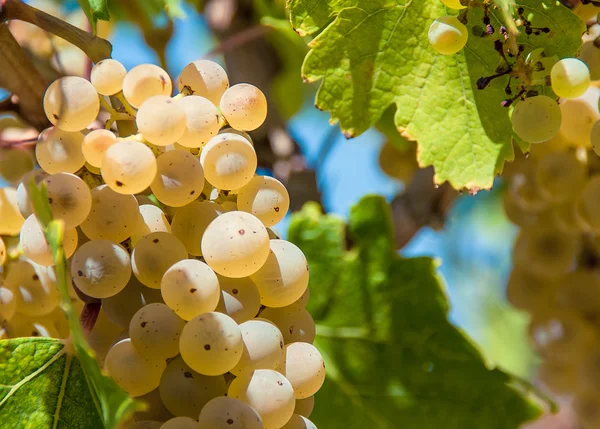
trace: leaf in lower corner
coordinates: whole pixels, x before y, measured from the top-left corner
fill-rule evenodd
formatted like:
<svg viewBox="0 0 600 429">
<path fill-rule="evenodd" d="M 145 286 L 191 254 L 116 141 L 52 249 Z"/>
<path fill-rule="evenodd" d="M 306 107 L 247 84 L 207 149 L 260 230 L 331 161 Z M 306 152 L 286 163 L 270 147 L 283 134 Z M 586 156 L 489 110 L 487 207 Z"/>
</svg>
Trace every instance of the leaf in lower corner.
<svg viewBox="0 0 600 429">
<path fill-rule="evenodd" d="M 524 422 L 535 418 L 541 413 L 538 404 L 515 389 L 516 379 L 500 370 L 488 368 L 479 352 L 470 340 L 447 320 L 449 306 L 436 273 L 434 261 L 428 258 L 404 259 L 395 253 L 390 208 L 381 197 L 366 197 L 352 209 L 346 234 L 339 218 L 320 213 L 317 206 L 310 204 L 292 217 L 288 238 L 306 253 L 311 272 L 310 284 L 311 290 L 310 309 L 317 324 L 317 337 L 314 343 L 326 359 L 327 377 L 321 392 L 317 393 L 315 408 L 311 418 L 318 427 L 354 429 L 373 428 L 516 429 Z M 352 247 L 345 251 L 347 241 Z"/>
</svg>

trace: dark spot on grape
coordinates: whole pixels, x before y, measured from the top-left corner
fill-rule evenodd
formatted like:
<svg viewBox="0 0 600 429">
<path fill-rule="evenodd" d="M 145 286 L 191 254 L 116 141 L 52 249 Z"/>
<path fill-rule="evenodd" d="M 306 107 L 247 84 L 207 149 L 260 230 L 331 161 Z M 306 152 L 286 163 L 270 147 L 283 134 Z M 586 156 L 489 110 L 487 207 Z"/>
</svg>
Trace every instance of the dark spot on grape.
<svg viewBox="0 0 600 429">
<path fill-rule="evenodd" d="M 234 294 L 238 294 L 239 290 L 238 292 L 238 289 L 234 289 L 236 288 L 232 289 L 232 293 Z"/>
<path fill-rule="evenodd" d="M 208 351 L 212 348 L 211 347 L 209 344 L 205 344 L 207 345 L 204 345 L 204 349 Z"/>
<path fill-rule="evenodd" d="M 282 350 L 284 346 L 283 341 L 280 341 L 280 347 Z"/>
<path fill-rule="evenodd" d="M 190 193 L 190 195 L 194 195 L 195 194 L 195 190 L 192 190 Z"/>
<path fill-rule="evenodd" d="M 51 204 L 53 203 L 53 200 L 50 196 L 48 199 L 48 203 Z"/>
<path fill-rule="evenodd" d="M 83 276 L 83 272 L 80 270 L 77 271 L 78 276 L 81 276 L 79 277 Z"/>
<path fill-rule="evenodd" d="M 164 89 L 166 85 L 166 80 L 164 76 L 162 75 L 160 75 L 160 79 L 163 90 Z"/>
<path fill-rule="evenodd" d="M 115 182 L 115 183 L 117 187 L 121 187 L 125 185 L 121 182 L 119 181 L 117 181 Z"/>
<path fill-rule="evenodd" d="M 153 243 L 158 243 L 159 241 L 158 237 L 157 239 L 156 237 L 153 241 Z"/>
<path fill-rule="evenodd" d="M 141 327 L 143 328 L 148 324 L 146 323 L 148 322 L 144 321 L 142 322 L 141 323 Z"/>
<path fill-rule="evenodd" d="M 38 332 L 34 331 L 32 331 L 32 335 L 33 337 L 37 337 L 39 335 Z"/>
<path fill-rule="evenodd" d="M 196 288 L 192 288 L 188 291 L 190 291 L 191 294 L 192 292 L 192 294 L 196 292 L 198 290 Z"/>
<path fill-rule="evenodd" d="M 241 229 L 238 231 L 239 235 L 243 236 L 245 234 L 245 230 L 243 229 Z"/>
<path fill-rule="evenodd" d="M 187 371 L 185 371 L 184 374 L 185 377 L 188 378 L 193 378 L 193 374 L 191 372 Z"/>
<path fill-rule="evenodd" d="M 275 212 L 279 212 L 280 210 L 280 208 L 279 207 L 275 207 L 274 210 Z"/>
<path fill-rule="evenodd" d="M 234 420 L 230 418 L 230 419 L 227 420 L 227 422 L 230 426 L 231 425 L 234 423 Z"/>
<path fill-rule="evenodd" d="M 283 383 L 281 381 L 277 381 L 277 383 L 279 386 L 283 386 Z"/>
<path fill-rule="evenodd" d="M 54 113 L 52 115 L 54 119 L 59 120 L 59 116 Z"/>
<path fill-rule="evenodd" d="M 39 278 L 37 274 L 34 274 L 32 277 L 33 280 L 35 281 L 39 280 Z"/>
</svg>

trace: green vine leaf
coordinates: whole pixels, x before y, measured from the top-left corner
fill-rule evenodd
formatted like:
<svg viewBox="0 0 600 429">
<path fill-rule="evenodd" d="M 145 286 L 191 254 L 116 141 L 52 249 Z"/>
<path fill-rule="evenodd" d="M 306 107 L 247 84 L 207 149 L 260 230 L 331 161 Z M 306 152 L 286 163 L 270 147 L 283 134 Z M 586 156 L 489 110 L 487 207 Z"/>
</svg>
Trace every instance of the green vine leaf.
<svg viewBox="0 0 600 429">
<path fill-rule="evenodd" d="M 447 321 L 449 307 L 440 282 L 435 272 L 436 263 L 428 258 L 403 259 L 395 252 L 390 209 L 383 198 L 372 196 L 363 199 L 351 211 L 347 228 L 338 217 L 323 215 L 317 204 L 309 203 L 291 219 L 289 238 L 305 252 L 311 269 L 309 310 L 317 322 L 317 337 L 315 344 L 326 360 L 327 376 L 324 386 L 317 395 L 315 409 L 311 418 L 318 427 L 395 429 L 399 427 L 461 429 L 479 428 L 494 429 L 516 429 L 524 422 L 535 419 L 541 411 L 534 395 L 527 396 L 531 388 L 505 372 L 487 366 L 478 350 L 463 333 Z"/>
<path fill-rule="evenodd" d="M 67 316 L 71 338 L 64 341 L 46 338 L 22 338 L 0 341 L 0 413 L 11 429 L 31 428 L 42 429 L 76 428 L 97 429 L 114 429 L 134 412 L 145 408 L 144 404 L 131 398 L 109 377 L 103 375 L 91 349 L 87 343 L 69 297 L 67 266 L 63 248 L 64 223 L 52 219 L 45 187 L 37 188 L 33 180 L 29 185 L 29 194 L 37 217 L 44 228 L 44 233 L 52 251 L 57 284 L 61 299 L 61 306 Z M 29 416 L 24 420 L 23 415 Z"/>
<path fill-rule="evenodd" d="M 96 35 L 97 20 L 103 20 L 107 21 L 110 20 L 110 17 L 107 0 L 77 0 L 80 6 L 86 15 L 91 25 L 93 35 Z"/>
<path fill-rule="evenodd" d="M 486 90 L 476 90 L 478 78 L 494 75 L 504 61 L 494 49 L 494 40 L 504 40 L 499 31 L 510 3 L 504 0 L 501 8 L 490 8 L 490 18 L 496 34 L 484 36 L 483 7 L 469 8 L 468 16 L 469 41 L 463 51 L 453 56 L 438 55 L 428 44 L 428 29 L 433 19 L 450 13 L 440 1 L 328 0 L 290 0 L 289 7 L 292 26 L 302 35 L 319 33 L 310 44 L 311 50 L 305 59 L 302 72 L 307 82 L 322 81 L 316 100 L 316 106 L 331 113 L 332 121 L 339 121 L 342 129 L 348 137 L 358 136 L 376 123 L 389 106 L 396 104 L 395 125 L 404 137 L 419 143 L 418 159 L 421 166 L 435 166 L 437 184 L 447 181 L 457 189 L 465 188 L 472 192 L 492 187 L 494 176 L 502 171 L 504 162 L 514 158 L 513 134 L 507 110 L 499 104 L 507 97 L 504 91 L 509 77 L 496 78 Z M 538 35 L 519 34 L 518 41 L 525 46 L 524 57 L 533 49 L 542 48 L 547 55 L 574 56 L 581 45 L 581 34 L 586 29 L 581 20 L 565 7 L 554 1 L 522 0 L 516 4 L 523 8 L 533 27 L 548 27 L 552 31 Z M 513 78 L 514 90 L 518 81 Z"/>
</svg>

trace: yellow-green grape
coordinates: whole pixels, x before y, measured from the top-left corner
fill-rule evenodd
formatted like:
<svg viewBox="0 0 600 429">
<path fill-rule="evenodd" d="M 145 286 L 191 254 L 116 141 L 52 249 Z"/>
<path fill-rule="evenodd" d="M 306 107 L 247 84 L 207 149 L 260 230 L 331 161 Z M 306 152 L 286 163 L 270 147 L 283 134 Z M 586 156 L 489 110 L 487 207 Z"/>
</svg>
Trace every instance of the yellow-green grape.
<svg viewBox="0 0 600 429">
<path fill-rule="evenodd" d="M 455 9 L 462 9 L 467 8 L 461 2 L 461 0 L 442 0 L 442 3 L 446 6 Z"/>
<path fill-rule="evenodd" d="M 28 187 L 32 178 L 37 186 L 44 178 L 48 177 L 47 173 L 41 169 L 37 169 L 29 172 L 24 176 L 20 184 L 18 185 L 16 194 L 17 200 L 17 204 L 21 215 L 25 218 L 32 214 L 33 210 L 31 204 L 31 200 L 29 196 L 29 192 Z"/>
<path fill-rule="evenodd" d="M 20 314 L 16 314 L 6 325 L 9 336 L 13 338 L 22 337 L 43 337 L 60 338 L 60 334 L 58 331 L 51 318 L 47 316 L 40 316 L 30 317 Z"/>
<path fill-rule="evenodd" d="M 6 261 L 7 255 L 7 250 L 6 245 L 1 236 L 0 238 L 0 267 L 3 266 Z"/>
<path fill-rule="evenodd" d="M 248 183 L 253 177 L 257 167 L 257 157 L 253 146 L 248 140 L 238 134 L 230 133 L 226 133 L 217 135 L 210 140 L 203 149 L 201 153 L 200 160 L 204 169 L 205 179 L 216 188 L 223 190 L 239 189 Z"/>
<path fill-rule="evenodd" d="M 579 196 L 578 199 L 576 208 L 577 210 L 577 214 L 589 229 L 594 232 L 600 232 L 600 216 L 598 216 L 598 210 L 600 210 L 600 200 L 598 196 L 600 192 L 600 176 L 595 176 L 590 179 Z"/>
<path fill-rule="evenodd" d="M 50 206 L 54 219 L 59 219 L 63 221 L 66 229 L 74 228 L 82 224 L 90 213 L 92 206 L 92 196 L 90 190 L 81 178 L 71 173 L 56 173 L 41 180 L 47 185 L 48 202 Z"/>
<path fill-rule="evenodd" d="M 221 112 L 231 126 L 236 129 L 244 131 L 251 131 L 260 127 L 264 122 L 267 116 L 267 100 L 263 92 L 252 84 L 241 83 L 232 86 L 225 91 L 222 96 L 220 102 L 220 106 Z"/>
<path fill-rule="evenodd" d="M 108 319 L 113 323 L 124 329 L 128 328 L 131 320 L 135 313 L 144 306 L 144 302 L 142 294 L 143 286 L 135 276 L 131 276 L 129 281 L 123 290 L 111 297 L 103 298 L 101 302 L 103 311 Z"/>
<path fill-rule="evenodd" d="M 257 287 L 249 277 L 237 278 L 230 278 L 222 276 L 218 276 L 221 292 L 219 302 L 215 310 L 226 314 L 233 318 L 238 323 L 243 323 L 253 318 L 257 315 L 260 308 L 260 294 Z"/>
<path fill-rule="evenodd" d="M 517 103 L 512 114 L 512 125 L 515 132 L 520 138 L 530 143 L 541 143 L 549 140 L 558 134 L 561 124 L 562 116 L 561 109 L 555 100 L 543 95 L 530 97 Z"/>
<path fill-rule="evenodd" d="M 220 129 L 218 133 L 219 134 L 224 134 L 231 133 L 236 134 L 245 138 L 254 146 L 254 143 L 251 136 L 247 132 L 233 128 L 229 127 L 225 127 L 221 129 Z"/>
<path fill-rule="evenodd" d="M 566 58 L 559 61 L 552 67 L 551 74 L 551 83 L 553 91 L 560 97 L 567 98 L 575 98 L 583 95 L 590 85 L 591 80 L 589 67 L 584 62 L 577 58 Z"/>
<path fill-rule="evenodd" d="M 302 399 L 296 399 L 294 414 L 298 414 L 307 418 L 311 415 L 314 408 L 315 399 L 314 396 L 312 396 Z"/>
<path fill-rule="evenodd" d="M 214 376 L 208 376 L 200 374 L 188 366 L 181 357 L 177 357 L 169 363 L 161 378 L 159 389 L 161 398 L 164 404 L 169 411 L 176 416 L 183 416 L 196 419 L 200 413 L 205 404 L 214 398 L 225 395 L 226 391 L 225 379 L 222 375 Z"/>
<path fill-rule="evenodd" d="M 555 152 L 547 155 L 540 160 L 536 170 L 536 176 L 537 184 L 541 194 L 548 200 L 558 204 L 576 198 L 577 194 L 574 192 L 583 188 L 587 179 L 587 174 L 585 166 L 570 152 Z"/>
<path fill-rule="evenodd" d="M 378 164 L 382 171 L 388 176 L 406 183 L 411 181 L 419 167 L 417 160 L 417 144 L 411 144 L 406 150 L 402 151 L 392 144 L 386 141 L 381 147 L 378 158 Z"/>
<path fill-rule="evenodd" d="M 147 394 L 159 386 L 161 376 L 166 367 L 165 360 L 152 360 L 147 358 L 135 349 L 130 339 L 125 339 L 120 341 L 110 348 L 105 358 L 104 367 L 107 373 L 114 379 L 117 384 L 131 396 L 135 397 Z"/>
<path fill-rule="evenodd" d="M 437 19 L 432 23 L 429 29 L 428 36 L 430 44 L 435 51 L 441 54 L 448 55 L 454 54 L 463 49 L 467 42 L 468 38 L 468 31 L 464 24 L 459 21 L 457 17 L 453 16 L 445 16 Z"/>
<path fill-rule="evenodd" d="M 529 326 L 529 335 L 535 349 L 543 358 L 566 362 L 576 358 L 582 356 L 585 352 L 595 341 L 595 337 L 590 327 L 574 313 L 556 311 L 551 314 L 536 314 L 532 319 Z"/>
<path fill-rule="evenodd" d="M 161 293 L 166 305 L 170 308 L 180 317 L 185 320 L 190 320 L 201 314 L 214 311 L 219 301 L 220 295 L 219 281 L 217 276 L 211 268 L 203 262 L 193 259 L 184 259 L 174 264 L 167 270 L 162 278 L 161 285 Z"/>
<path fill-rule="evenodd" d="M 78 131 L 84 129 L 96 119 L 100 109 L 98 94 L 92 84 L 85 79 L 77 76 L 67 76 L 55 80 L 47 89 L 44 95 L 43 106 L 47 117 L 52 124 L 65 131 Z"/>
<path fill-rule="evenodd" d="M 593 429 L 600 426 L 600 401 L 598 397 L 597 385 L 592 389 L 583 389 L 577 392 L 571 404 L 576 418 L 579 424 L 578 427 Z M 598 371 L 597 365 L 594 371 Z"/>
<path fill-rule="evenodd" d="M 108 59 L 102 60 L 95 64 L 91 70 L 90 79 L 91 83 L 99 94 L 106 96 L 114 95 L 121 91 L 123 87 L 123 81 L 127 73 L 125 67 L 118 61 L 110 58 Z"/>
<path fill-rule="evenodd" d="M 185 206 L 199 197 L 202 191 L 204 184 L 204 174 L 203 169 L 198 159 L 188 152 L 177 150 L 165 152 L 157 158 L 157 173 L 153 181 L 150 186 L 153 193 L 158 200 L 162 203 L 172 207 L 178 207 Z"/>
<path fill-rule="evenodd" d="M 514 175 L 511 179 L 510 187 L 505 197 L 505 206 L 507 214 L 511 220 L 517 224 L 521 224 L 528 221 L 527 215 L 536 215 L 541 213 L 549 208 L 549 203 L 541 194 L 537 181 L 533 174 L 527 174 L 519 173 Z M 510 206 L 516 206 L 511 208 Z"/>
<path fill-rule="evenodd" d="M 189 417 L 175 417 L 165 422 L 161 427 L 160 425 L 160 429 L 201 429 L 201 427 L 197 421 Z"/>
<path fill-rule="evenodd" d="M 231 369 L 231 373 L 237 376 L 243 373 L 257 369 L 276 369 L 282 362 L 284 357 L 283 352 L 284 347 L 283 336 L 279 329 L 270 321 L 262 319 L 254 319 L 245 322 L 239 325 L 241 332 L 244 345 L 241 359 L 235 367 Z"/>
<path fill-rule="evenodd" d="M 177 139 L 177 143 L 187 148 L 198 148 L 202 147 L 213 137 L 218 133 L 220 128 L 218 111 L 214 104 L 209 100 L 203 97 L 195 95 L 191 95 L 177 100 L 178 106 L 182 108 L 185 113 L 186 123 L 184 134 Z"/>
<path fill-rule="evenodd" d="M 592 148 L 596 154 L 596 155 L 600 156 L 600 120 L 594 124 L 591 130 L 590 135 L 590 140 Z"/>
<path fill-rule="evenodd" d="M 166 421 L 174 417 L 165 406 L 160 396 L 159 388 L 152 390 L 151 392 L 137 398 L 140 401 L 142 401 L 147 404 L 147 409 L 142 411 L 138 411 L 134 413 L 133 418 L 137 421 L 147 420 Z"/>
<path fill-rule="evenodd" d="M 292 304 L 302 296 L 308 286 L 309 276 L 308 264 L 306 258 L 301 250 L 294 244 L 285 240 L 270 240 L 270 251 L 266 261 L 257 272 L 250 276 L 257 286 L 261 295 L 261 303 L 266 306 L 273 307 L 284 307 Z"/>
<path fill-rule="evenodd" d="M 123 93 L 128 102 L 135 108 L 139 108 L 145 100 L 153 96 L 159 95 L 170 96 L 172 91 L 172 83 L 170 78 L 166 71 L 156 65 L 150 64 L 143 64 L 135 67 L 127 73 L 123 81 Z"/>
<path fill-rule="evenodd" d="M 221 396 L 211 400 L 203 407 L 199 417 L 199 424 L 204 429 L 265 429 L 262 420 L 258 413 L 249 405 L 237 399 L 227 396 Z"/>
<path fill-rule="evenodd" d="M 139 206 L 139 211 L 140 217 L 135 225 L 135 227 L 131 234 L 131 242 L 133 246 L 144 236 L 153 232 L 164 232 L 171 233 L 171 227 L 163 211 L 158 207 L 152 204 L 143 204 Z"/>
<path fill-rule="evenodd" d="M 89 296 L 96 298 L 106 298 L 115 295 L 124 289 L 131 277 L 130 257 L 126 250 L 120 245 L 107 240 L 91 240 L 80 247 L 73 256 L 71 263 L 71 275 L 77 288 Z"/>
<path fill-rule="evenodd" d="M 231 370 L 240 360 L 243 349 L 241 330 L 233 319 L 223 313 L 211 312 L 199 315 L 189 321 L 184 327 L 180 337 L 180 352 L 184 362 L 197 372 L 206 375 L 221 375 Z"/>
<path fill-rule="evenodd" d="M 579 55 L 580 59 L 585 62 L 588 67 L 589 67 L 591 80 L 600 80 L 600 61 L 599 48 L 596 47 L 594 41 L 590 40 L 584 42 L 580 50 Z"/>
<path fill-rule="evenodd" d="M 143 237 L 137 242 L 131 255 L 131 259 L 132 269 L 134 274 L 142 284 L 154 289 L 160 289 L 163 275 L 171 266 L 177 262 L 187 258 L 188 254 L 184 246 L 174 235 L 164 232 L 153 232 Z"/>
<path fill-rule="evenodd" d="M 260 416 L 263 422 L 265 428 L 280 428 L 288 422 L 293 414 L 295 406 L 294 390 L 290 382 L 281 374 L 273 370 L 266 369 L 262 370 L 257 370 L 245 373 L 235 379 L 231 384 L 228 391 L 228 396 L 242 401 L 254 408 Z"/>
<path fill-rule="evenodd" d="M 506 289 L 506 296 L 509 303 L 518 309 L 531 312 L 536 312 L 549 307 L 552 302 L 556 292 L 556 286 L 555 282 L 548 279 L 538 277 L 531 274 L 524 267 L 515 266 L 511 272 L 508 281 Z"/>
<path fill-rule="evenodd" d="M 144 139 L 157 146 L 167 146 L 172 144 L 178 140 L 183 134 L 186 128 L 186 115 L 184 110 L 170 97 L 166 95 L 156 95 L 145 100 L 141 105 L 137 113 L 136 122 L 139 132 L 143 135 Z"/>
<path fill-rule="evenodd" d="M 200 244 L 205 231 L 209 224 L 220 215 L 221 209 L 219 205 L 211 201 L 195 201 L 185 206 L 177 209 L 171 223 L 172 234 L 176 236 L 185 246 L 188 253 L 194 256 L 201 256 L 202 253 Z"/>
<path fill-rule="evenodd" d="M 35 317 L 48 315 L 59 305 L 59 295 L 54 281 L 48 274 L 46 267 L 25 261 L 17 261 L 10 265 L 4 284 L 5 287 L 12 291 L 15 295 L 17 303 L 17 312 L 26 316 Z"/>
<path fill-rule="evenodd" d="M 252 214 L 258 218 L 268 227 L 275 225 L 284 218 L 289 208 L 290 198 L 285 186 L 275 178 L 266 176 L 254 176 L 250 182 L 240 189 L 237 195 L 237 205 L 238 209 Z"/>
<path fill-rule="evenodd" d="M 97 359 L 100 365 L 103 365 L 107 354 L 109 350 L 115 342 L 115 338 L 121 333 L 122 329 L 108 320 L 108 319 L 103 311 L 101 311 L 91 332 L 87 336 L 87 340 L 90 346 L 94 351 Z"/>
<path fill-rule="evenodd" d="M 70 334 L 68 322 L 64 311 L 59 306 L 52 312 L 48 315 L 46 317 L 52 324 L 56 330 L 58 335 L 56 338 L 68 338 Z M 84 304 L 82 301 L 77 301 L 73 303 L 74 311 L 79 314 Z"/>
<path fill-rule="evenodd" d="M 108 186 L 116 192 L 123 194 L 135 194 L 143 191 L 150 186 L 156 175 L 157 169 L 156 159 L 150 148 L 140 142 L 132 140 L 125 140 L 117 143 L 109 147 L 106 151 L 103 158 L 101 171 L 102 177 Z"/>
<path fill-rule="evenodd" d="M 550 219 L 557 229 L 566 234 L 578 234 L 586 229 L 585 223 L 580 220 L 578 214 L 577 215 L 576 201 L 570 201 L 563 204 L 555 205 L 550 212 Z"/>
<path fill-rule="evenodd" d="M 49 266 L 54 265 L 52 253 L 41 226 L 35 215 L 31 214 L 25 221 L 20 232 L 20 243 L 24 254 L 30 259 L 38 264 L 45 266 Z M 78 236 L 76 228 L 72 228 L 64 230 L 63 245 L 65 256 L 67 259 L 75 252 L 78 242 Z"/>
<path fill-rule="evenodd" d="M 0 286 L 0 326 L 6 321 L 12 319 L 15 314 L 17 302 L 16 297 L 12 290 L 11 290 L 6 287 Z"/>
<path fill-rule="evenodd" d="M 134 230 L 139 220 L 139 214 L 137 201 L 134 196 L 117 193 L 106 185 L 101 185 L 91 190 L 92 207 L 89 215 L 81 225 L 81 229 L 86 236 L 90 239 L 107 239 L 118 243 L 128 239 Z"/>
<path fill-rule="evenodd" d="M 295 342 L 313 343 L 316 335 L 316 325 L 309 312 L 303 307 L 295 303 L 292 305 L 279 308 L 267 308 L 261 313 L 260 317 L 270 320 L 279 328 L 283 335 L 284 341 L 287 344 Z"/>
<path fill-rule="evenodd" d="M 218 105 L 222 95 L 226 91 L 229 86 L 229 81 L 225 70 L 218 64 L 214 62 L 206 60 L 198 60 L 188 64 L 182 71 L 177 80 L 179 92 L 182 92 L 186 87 L 193 95 L 201 96 L 211 101 L 214 105 Z"/>
<path fill-rule="evenodd" d="M 300 399 L 308 398 L 313 395 L 320 389 L 324 382 L 325 378 L 325 363 L 319 351 L 312 344 L 300 342 L 295 342 L 285 346 L 285 360 L 282 368 L 282 372 L 291 384 L 294 390 L 295 398 Z"/>
<path fill-rule="evenodd" d="M 560 134 L 573 145 L 586 148 L 591 147 L 590 138 L 592 127 L 600 118 L 600 114 L 598 110 L 598 98 L 600 94 L 600 89 L 591 86 L 582 97 L 574 99 L 569 99 L 563 100 L 560 104 L 562 119 L 560 130 Z"/>
<path fill-rule="evenodd" d="M 5 235 L 14 236 L 18 235 L 25 220 L 21 214 L 17 202 L 17 190 L 12 187 L 2 187 L 0 190 L 0 235 Z"/>
<path fill-rule="evenodd" d="M 102 166 L 104 155 L 108 148 L 117 142 L 117 137 L 111 130 L 99 129 L 92 131 L 85 136 L 81 145 L 81 149 L 86 162 L 90 165 L 97 168 L 101 168 Z"/>
<path fill-rule="evenodd" d="M 179 337 L 185 323 L 174 311 L 164 304 L 158 303 L 153 303 L 145 306 L 138 310 L 132 318 L 129 327 L 129 334 L 132 342 L 135 347 L 144 357 L 154 359 L 165 359 L 173 357 L 179 353 Z"/>
<path fill-rule="evenodd" d="M 600 275 L 594 271 L 581 269 L 569 273 L 557 282 L 556 299 L 557 304 L 569 311 L 573 311 L 589 319 L 593 318 L 600 315 Z"/>
<path fill-rule="evenodd" d="M 298 414 L 294 414 L 286 424 L 281 429 L 317 429 L 317 426 L 307 418 L 303 416 Z"/>
<path fill-rule="evenodd" d="M 206 262 L 215 272 L 224 276 L 235 278 L 245 277 L 255 273 L 263 266 L 269 256 L 269 238 L 265 227 L 259 219 L 247 213 L 237 211 L 222 214 L 209 224 L 204 233 L 201 244 L 202 254 Z"/>
<path fill-rule="evenodd" d="M 34 168 L 34 163 L 32 158 L 32 154 L 29 150 L 20 148 L 12 148 L 10 149 L 4 148 L 0 153 L 0 176 L 10 183 L 17 183 L 29 172 Z"/>
</svg>

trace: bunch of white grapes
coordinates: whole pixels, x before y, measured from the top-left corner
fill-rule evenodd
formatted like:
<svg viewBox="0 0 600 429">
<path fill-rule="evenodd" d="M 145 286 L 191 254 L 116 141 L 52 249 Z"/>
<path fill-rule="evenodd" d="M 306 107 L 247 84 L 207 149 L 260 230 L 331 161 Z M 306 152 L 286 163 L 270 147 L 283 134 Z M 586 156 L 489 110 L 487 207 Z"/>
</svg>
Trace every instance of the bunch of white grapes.
<svg viewBox="0 0 600 429">
<path fill-rule="evenodd" d="M 69 335 L 56 288 L 52 254 L 28 198 L 27 183 L 45 184 L 53 217 L 65 223 L 64 246 L 72 279 L 72 301 L 77 310 L 87 302 L 101 303 L 101 313 L 88 339 L 105 371 L 129 394 L 149 403 L 150 407 L 124 428 L 203 429 L 293 429 L 317 427 L 308 419 L 325 376 L 323 357 L 313 345 L 316 325 L 307 310 L 309 273 L 306 257 L 296 245 L 281 239 L 271 228 L 283 219 L 289 209 L 289 196 L 285 186 L 273 177 L 255 175 L 258 160 L 249 132 L 261 126 L 267 115 L 267 99 L 257 87 L 244 83 L 230 86 L 226 72 L 216 63 L 200 59 L 186 66 L 176 81 L 179 94 L 172 97 L 172 80 L 162 68 L 147 63 L 127 72 L 121 63 L 110 58 L 94 65 L 90 81 L 76 76 L 62 77 L 51 84 L 44 95 L 44 110 L 53 126 L 42 132 L 34 152 L 41 169 L 29 172 L 17 188 L 0 188 L 0 232 L 7 240 L 0 242 L 0 261 L 5 266 L 0 291 L 0 317 L 3 338 L 35 335 L 61 337 Z M 119 121 L 135 121 L 137 135 L 117 135 L 108 120 L 106 129 L 90 129 L 103 105 Z"/>
</svg>

